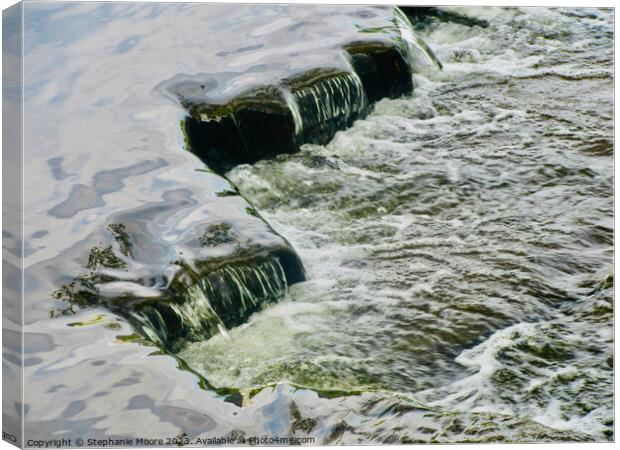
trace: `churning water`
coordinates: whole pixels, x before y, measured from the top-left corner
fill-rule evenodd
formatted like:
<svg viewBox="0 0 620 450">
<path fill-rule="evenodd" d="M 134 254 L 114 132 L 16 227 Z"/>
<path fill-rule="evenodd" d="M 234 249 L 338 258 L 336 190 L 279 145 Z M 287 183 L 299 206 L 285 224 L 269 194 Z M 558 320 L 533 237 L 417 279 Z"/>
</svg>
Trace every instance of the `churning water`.
<svg viewBox="0 0 620 450">
<path fill-rule="evenodd" d="M 453 419 L 480 413 L 460 440 L 556 438 L 607 440 L 613 436 L 613 11 L 605 10 L 522 9 L 460 9 L 490 23 L 488 28 L 436 21 L 424 24 L 419 32 L 444 64 L 443 72 L 416 74 L 413 97 L 380 101 L 370 116 L 338 134 L 327 146 L 305 145 L 300 153 L 233 168 L 227 175 L 277 230 L 294 245 L 307 269 L 309 281 L 293 285 L 283 301 L 254 315 L 248 323 L 187 348 L 179 355 L 215 386 L 253 389 L 284 382 L 331 396 L 363 392 L 373 398 L 350 412 L 340 436 L 363 434 L 387 440 L 443 439 L 451 433 L 461 433 Z M 433 411 L 437 420 L 426 428 L 393 405 L 404 403 Z M 393 415 L 391 425 L 370 427 L 365 417 L 380 402 Z"/>
</svg>

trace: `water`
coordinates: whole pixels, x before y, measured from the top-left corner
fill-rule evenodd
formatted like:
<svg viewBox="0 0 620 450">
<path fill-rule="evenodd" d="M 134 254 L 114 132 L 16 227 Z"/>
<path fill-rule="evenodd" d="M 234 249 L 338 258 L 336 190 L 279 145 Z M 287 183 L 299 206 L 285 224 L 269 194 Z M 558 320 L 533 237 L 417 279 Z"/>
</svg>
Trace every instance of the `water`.
<svg viewBox="0 0 620 450">
<path fill-rule="evenodd" d="M 248 324 L 185 349 L 180 355 L 215 385 L 253 388 L 283 382 L 318 390 L 383 392 L 411 396 L 429 406 L 456 412 L 488 412 L 529 419 L 556 429 L 581 432 L 596 440 L 611 437 L 613 410 L 612 245 L 613 239 L 612 16 L 599 11 L 584 19 L 560 10 L 525 9 L 469 11 L 472 15 L 489 14 L 490 29 L 444 23 L 431 25 L 424 37 L 444 63 L 444 73 L 417 77 L 414 97 L 380 102 L 371 116 L 339 134 L 326 146 L 306 145 L 300 153 L 235 168 L 227 175 L 277 230 L 290 240 L 306 265 L 310 280 L 292 287 L 288 300 L 253 317 Z"/>
<path fill-rule="evenodd" d="M 170 80 L 214 78 L 211 94 L 224 101 L 244 90 L 313 68 L 343 64 L 338 45 L 358 32 L 381 32 L 387 10 L 362 7 L 260 6 L 28 3 L 25 22 L 34 26 L 25 39 L 25 147 L 28 164 L 25 221 L 25 398 L 5 403 L 5 411 L 26 410 L 26 434 L 35 438 L 175 437 L 184 433 L 189 438 L 238 435 L 312 437 L 321 443 L 612 440 L 613 310 L 613 11 L 593 10 L 468 8 L 456 10 L 489 22 L 487 29 L 432 19 L 416 31 L 444 64 L 441 72 L 432 69 L 432 58 L 416 64 L 414 96 L 378 102 L 371 114 L 324 145 L 305 145 L 299 153 L 236 167 L 225 174 L 232 183 L 207 170 L 186 147 L 180 123 L 186 113 L 165 88 Z M 163 286 L 178 273 L 186 309 L 171 306 L 191 331 L 208 323 L 210 339 L 179 346 L 176 356 L 161 350 L 171 325 L 156 323 L 157 313 L 129 316 L 113 306 L 162 295 Z M 252 260 L 250 268 L 207 267 L 212 279 L 201 279 L 201 263 L 233 256 L 236 248 L 281 248 L 287 244 L 270 226 L 293 245 L 306 269 L 308 281 L 286 286 L 280 258 Z M 81 276 L 95 281 L 104 302 L 71 309 L 52 293 Z M 242 319 L 213 317 L 203 294 L 218 284 L 238 288 L 234 295 Z M 20 334 L 5 332 L 5 355 L 17 355 Z M 232 241 L 208 230 L 231 223 Z M 131 250 L 113 229 L 121 223 L 126 226 Z M 367 99 L 357 94 L 350 108 L 365 108 Z M 340 102 L 318 110 L 333 117 Z M 260 297 L 268 300 L 258 313 L 251 300 Z M 424 42 L 412 37 L 410 45 L 423 50 Z M 354 89 L 360 83 L 348 79 L 344 87 Z"/>
</svg>

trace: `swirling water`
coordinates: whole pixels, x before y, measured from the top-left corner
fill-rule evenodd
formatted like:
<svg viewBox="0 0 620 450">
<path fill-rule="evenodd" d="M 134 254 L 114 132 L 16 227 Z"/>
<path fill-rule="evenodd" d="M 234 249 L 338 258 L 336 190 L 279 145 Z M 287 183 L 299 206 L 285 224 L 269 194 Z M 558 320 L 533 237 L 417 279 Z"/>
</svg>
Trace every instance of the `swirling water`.
<svg viewBox="0 0 620 450">
<path fill-rule="evenodd" d="M 291 287 L 289 299 L 253 317 L 248 324 L 188 348 L 180 355 L 215 385 L 254 388 L 284 381 L 313 390 L 374 391 L 408 396 L 427 406 L 457 413 L 480 412 L 524 419 L 600 441 L 613 436 L 613 311 L 612 307 L 613 179 L 613 13 L 609 11 L 580 11 L 537 9 L 478 9 L 465 12 L 490 21 L 488 29 L 434 21 L 421 34 L 445 64 L 442 74 L 418 74 L 413 97 L 379 102 L 372 115 L 339 134 L 326 146 L 306 145 L 300 153 L 236 168 L 227 175 L 274 226 L 294 244 L 309 272 L 311 280 Z"/>
<path fill-rule="evenodd" d="M 194 155 L 184 151 L 179 122 L 185 113 L 155 87 L 178 74 L 203 74 L 217 60 L 222 96 L 317 65 L 332 64 L 336 53 L 325 50 L 326 28 L 335 42 L 350 34 L 341 24 L 381 25 L 382 10 L 357 7 L 177 5 L 157 4 L 29 4 L 26 10 L 32 32 L 26 36 L 25 145 L 31 182 L 26 187 L 25 262 L 28 296 L 24 320 L 26 395 L 8 406 L 26 411 L 26 432 L 32 437 L 157 438 L 239 435 L 312 436 L 320 443 L 466 441 L 606 440 L 612 438 L 613 51 L 613 11 L 597 10 L 466 8 L 457 11 L 489 21 L 489 28 L 430 20 L 417 30 L 441 60 L 445 69 L 416 74 L 414 96 L 377 103 L 374 112 L 323 146 L 306 145 L 301 152 L 233 169 L 227 175 L 276 230 L 292 243 L 307 268 L 309 281 L 292 285 L 284 299 L 253 315 L 246 324 L 188 346 L 174 358 L 140 339 L 126 320 L 99 306 L 51 319 L 48 312 L 60 306 L 49 294 L 82 271 L 90 250 L 106 239 L 105 227 L 123 217 L 149 238 L 142 251 L 159 271 L 203 224 L 224 217 L 246 225 L 244 199 L 214 195 L 232 188 L 226 181 L 206 171 Z M 5 352 L 17 352 L 18 331 L 5 334 Z M 247 222 L 249 236 L 269 240 L 262 228 Z M 279 284 L 269 287 L 279 295 L 287 289 Z M 43 180 L 54 189 L 41 190 Z"/>
</svg>

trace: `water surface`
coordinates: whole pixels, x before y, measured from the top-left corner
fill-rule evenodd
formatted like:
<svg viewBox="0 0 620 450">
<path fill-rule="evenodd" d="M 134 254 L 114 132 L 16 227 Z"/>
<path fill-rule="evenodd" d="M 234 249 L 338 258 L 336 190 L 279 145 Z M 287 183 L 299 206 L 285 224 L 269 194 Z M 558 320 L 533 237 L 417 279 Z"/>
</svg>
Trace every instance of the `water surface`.
<svg viewBox="0 0 620 450">
<path fill-rule="evenodd" d="M 248 201 L 295 247 L 306 267 L 309 281 L 293 285 L 281 301 L 252 316 L 248 323 L 184 348 L 176 358 L 140 339 L 127 321 L 103 308 L 76 309 L 73 314 L 50 318 L 66 306 L 51 294 L 84 270 L 91 248 L 110 242 L 108 226 L 121 216 L 142 223 L 152 261 L 131 268 L 140 274 L 166 268 L 159 262 L 174 259 L 191 229 L 226 217 L 244 221 L 246 200 L 216 195 L 232 188 L 228 181 L 208 171 L 185 147 L 180 121 L 185 114 L 179 103 L 162 93 L 161 84 L 179 75 L 221 74 L 222 96 L 319 64 L 334 64 L 335 47 L 358 26 L 369 29 L 382 23 L 383 8 L 350 7 L 36 3 L 26 5 L 25 112 L 25 278 L 28 297 L 25 307 L 25 406 L 26 430 L 29 437 L 137 437 L 141 437 L 284 436 L 313 437 L 317 443 L 472 441 L 606 440 L 613 438 L 613 274 L 613 11 L 603 10 L 463 8 L 460 12 L 489 21 L 488 29 L 432 20 L 418 31 L 443 62 L 444 71 L 417 73 L 413 97 L 378 102 L 373 113 L 323 146 L 305 145 L 301 152 L 235 168 L 226 174 Z M 261 229 L 250 228 L 250 236 L 263 236 Z"/>
</svg>

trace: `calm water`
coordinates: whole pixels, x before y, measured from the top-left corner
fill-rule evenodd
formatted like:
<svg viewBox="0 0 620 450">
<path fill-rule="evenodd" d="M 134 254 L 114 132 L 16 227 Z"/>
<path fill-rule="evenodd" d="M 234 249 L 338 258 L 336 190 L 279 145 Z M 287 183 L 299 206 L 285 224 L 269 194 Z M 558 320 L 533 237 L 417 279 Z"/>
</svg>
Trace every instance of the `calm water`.
<svg viewBox="0 0 620 450">
<path fill-rule="evenodd" d="M 214 60 L 244 76 L 228 82 L 226 92 L 232 96 L 240 83 L 266 82 L 306 66 L 331 62 L 335 56 L 323 47 L 325 28 L 342 29 L 329 38 L 338 43 L 355 23 L 370 27 L 381 22 L 381 10 L 274 6 L 231 8 L 208 5 L 115 5 L 34 6 L 29 17 L 37 31 L 26 37 L 26 50 L 36 65 L 27 66 L 26 129 L 37 130 L 25 145 L 33 179 L 54 180 L 49 192 L 30 182 L 26 189 L 27 282 L 30 295 L 26 310 L 26 428 L 33 437 L 173 437 L 185 432 L 189 438 L 230 435 L 315 437 L 317 443 L 460 441 L 609 440 L 613 431 L 613 11 L 594 10 L 468 8 L 457 11 L 489 21 L 488 29 L 432 20 L 417 30 L 443 63 L 443 71 L 424 70 L 416 75 L 413 97 L 380 101 L 370 115 L 323 146 L 305 145 L 299 153 L 233 169 L 227 175 L 245 197 L 294 246 L 306 267 L 309 281 L 291 286 L 283 300 L 251 316 L 250 322 L 184 348 L 175 358 L 130 337 L 134 331 L 124 320 L 102 308 L 81 309 L 72 315 L 49 318 L 49 311 L 62 306 L 49 295 L 82 270 L 90 248 L 107 239 L 104 229 L 120 215 L 144 218 L 145 233 L 154 243 L 153 260 L 172 258 L 185 230 L 225 213 L 241 219 L 242 199 L 231 212 L 210 193 L 228 189 L 227 181 L 201 170 L 200 160 L 183 150 L 183 137 L 178 124 L 184 113 L 157 86 L 176 75 L 207 73 Z M 197 373 L 215 387 L 230 389 L 229 399 L 203 387 Z M 311 57 L 278 60 L 282 47 Z M 246 47 L 253 38 L 261 47 Z"/>
</svg>

